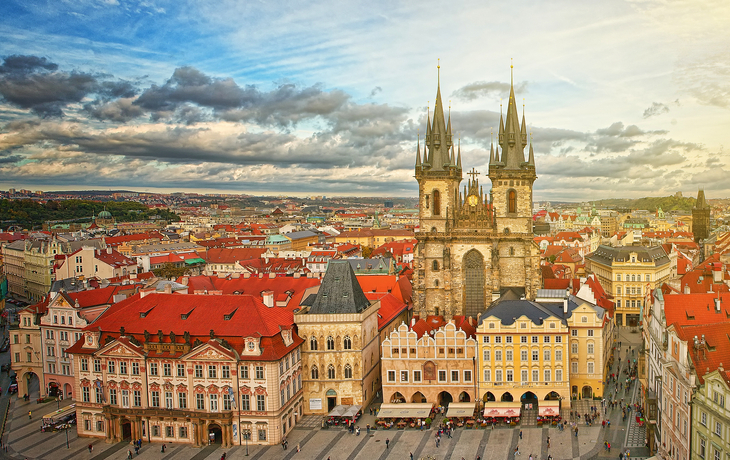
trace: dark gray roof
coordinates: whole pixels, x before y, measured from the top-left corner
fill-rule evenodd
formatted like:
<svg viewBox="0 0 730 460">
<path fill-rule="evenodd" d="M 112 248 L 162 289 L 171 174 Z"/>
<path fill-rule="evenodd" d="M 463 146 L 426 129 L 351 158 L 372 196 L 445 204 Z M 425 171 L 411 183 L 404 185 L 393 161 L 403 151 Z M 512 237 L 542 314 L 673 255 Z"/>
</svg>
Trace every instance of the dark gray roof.
<svg viewBox="0 0 730 460">
<path fill-rule="evenodd" d="M 330 260 L 325 274 L 315 300 L 309 311 L 310 314 L 343 314 L 360 313 L 369 307 L 370 303 L 363 292 L 350 265 L 347 260 Z"/>
<path fill-rule="evenodd" d="M 292 232 L 284 234 L 286 237 L 292 240 L 300 239 L 305 238 L 309 238 L 316 235 L 317 234 L 313 232 L 308 230 L 304 230 L 302 231 Z"/>
<path fill-rule="evenodd" d="M 601 245 L 596 251 L 588 255 L 586 258 L 606 265 L 612 265 L 614 261 L 619 262 L 626 262 L 630 257 L 631 253 L 637 253 L 637 261 L 644 263 L 649 262 L 653 262 L 655 266 L 661 266 L 669 263 L 669 259 L 664 249 L 660 246 L 652 247 L 634 246 L 612 247 Z"/>
<path fill-rule="evenodd" d="M 564 316 L 562 310 L 562 303 L 558 304 L 544 304 L 526 300 L 504 300 L 498 301 L 493 304 L 483 313 L 479 316 L 479 323 L 489 316 L 494 316 L 498 318 L 503 325 L 512 325 L 516 319 L 522 316 L 529 318 L 535 324 L 540 326 L 547 317 L 554 317 L 562 321 L 566 325 L 566 318 L 570 316 L 573 309 L 577 307 L 575 300 L 571 295 L 568 307 L 568 314 Z"/>
</svg>

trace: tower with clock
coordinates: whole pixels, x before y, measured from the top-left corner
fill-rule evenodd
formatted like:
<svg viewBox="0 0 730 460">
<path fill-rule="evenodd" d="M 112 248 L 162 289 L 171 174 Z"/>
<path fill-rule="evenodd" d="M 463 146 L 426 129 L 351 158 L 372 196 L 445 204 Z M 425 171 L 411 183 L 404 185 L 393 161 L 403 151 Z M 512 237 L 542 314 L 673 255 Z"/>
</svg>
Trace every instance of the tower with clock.
<svg viewBox="0 0 730 460">
<path fill-rule="evenodd" d="M 429 315 L 443 315 L 448 318 L 459 315 L 477 317 L 495 300 L 503 296 L 534 298 L 540 285 L 539 250 L 533 240 L 532 219 L 532 188 L 536 177 L 533 148 L 528 142 L 524 113 L 520 124 L 512 83 L 506 117 L 500 116 L 498 146 L 491 146 L 488 176 L 491 182 L 491 192 L 485 193 L 479 182 L 479 172 L 473 168 L 466 174 L 470 176 L 462 189 L 462 159 L 460 145 L 454 143 L 449 109 L 448 119 L 444 114 L 439 79 L 433 116 L 429 112 L 423 153 L 418 139 L 415 173 L 419 186 L 419 210 L 420 226 L 416 233 L 417 245 L 413 279 L 415 312 L 422 317 Z M 525 162 L 525 149 L 529 156 Z"/>
</svg>

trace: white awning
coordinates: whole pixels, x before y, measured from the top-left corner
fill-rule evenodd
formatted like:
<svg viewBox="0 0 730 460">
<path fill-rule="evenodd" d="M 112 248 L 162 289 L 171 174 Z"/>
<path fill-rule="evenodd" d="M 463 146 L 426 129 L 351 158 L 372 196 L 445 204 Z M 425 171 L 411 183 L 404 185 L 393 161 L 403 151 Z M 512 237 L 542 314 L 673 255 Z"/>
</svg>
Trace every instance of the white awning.
<svg viewBox="0 0 730 460">
<path fill-rule="evenodd" d="M 539 407 L 538 416 L 555 416 L 560 415 L 560 401 L 554 400 L 539 401 Z"/>
<path fill-rule="evenodd" d="M 386 404 L 382 404 L 377 416 L 379 418 L 425 418 L 429 416 L 434 405 L 430 403 L 388 403 Z"/>
<path fill-rule="evenodd" d="M 346 409 L 342 417 L 354 418 L 360 411 L 362 407 L 361 405 L 349 405 L 351 406 L 346 406 Z"/>
<path fill-rule="evenodd" d="M 516 417 L 520 416 L 521 408 L 521 402 L 486 402 L 483 415 L 486 417 Z"/>
<path fill-rule="evenodd" d="M 473 417 L 476 409 L 476 404 L 473 402 L 467 402 L 457 403 L 453 402 L 448 405 L 447 417 Z"/>
<path fill-rule="evenodd" d="M 348 406 L 343 405 L 339 405 L 335 407 L 334 407 L 332 411 L 329 412 L 328 416 L 333 417 L 341 417 L 346 411 Z"/>
</svg>

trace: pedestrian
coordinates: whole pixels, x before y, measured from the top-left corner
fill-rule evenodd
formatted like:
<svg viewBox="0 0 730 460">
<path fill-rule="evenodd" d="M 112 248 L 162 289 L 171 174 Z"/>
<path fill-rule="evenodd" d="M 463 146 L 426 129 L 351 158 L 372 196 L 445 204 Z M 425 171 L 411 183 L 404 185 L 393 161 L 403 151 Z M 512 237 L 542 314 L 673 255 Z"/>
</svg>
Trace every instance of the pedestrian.
<svg viewBox="0 0 730 460">
<path fill-rule="evenodd" d="M 533 460 L 532 454 L 529 455 L 529 460 Z"/>
<path fill-rule="evenodd" d="M 547 447 L 550 448 L 550 438 L 548 435 L 547 440 Z"/>
<path fill-rule="evenodd" d="M 133 458 L 131 450 L 128 450 L 128 452 L 127 459 L 131 459 Z"/>
<path fill-rule="evenodd" d="M 89 453 L 92 453 L 93 449 L 93 445 L 90 443 L 88 446 Z"/>
<path fill-rule="evenodd" d="M 298 442 L 297 447 L 297 452 L 300 452 L 301 450 L 300 445 Z"/>
<path fill-rule="evenodd" d="M 390 448 L 389 447 L 389 438 L 386 438 L 385 445 L 386 443 L 386 449 Z"/>
<path fill-rule="evenodd" d="M 437 437 L 435 443 L 436 441 L 436 447 L 439 448 L 440 444 L 440 437 Z"/>
<path fill-rule="evenodd" d="M 519 432 L 519 437 L 521 441 L 523 438 L 523 433 L 521 429 Z"/>
<path fill-rule="evenodd" d="M 410 460 L 414 460 L 414 457 L 412 452 L 410 452 Z"/>
<path fill-rule="evenodd" d="M 30 420 L 31 418 L 32 420 L 32 411 L 29 410 L 28 415 Z"/>
<path fill-rule="evenodd" d="M 575 437 L 578 437 L 578 428 L 577 425 L 574 429 Z"/>
<path fill-rule="evenodd" d="M 161 452 L 164 453 L 166 449 L 166 445 L 164 443 L 161 448 Z"/>
<path fill-rule="evenodd" d="M 517 455 L 521 455 L 520 451 L 519 450 L 519 445 L 517 445 L 514 450 L 514 456 L 516 457 Z"/>
<path fill-rule="evenodd" d="M 610 453 L 611 447 L 610 441 L 607 445 L 608 449 L 609 454 Z"/>
<path fill-rule="evenodd" d="M 135 452 L 135 454 L 138 455 L 139 453 L 139 448 L 140 450 L 139 446 L 136 445 L 136 442 L 134 446 Z"/>
</svg>

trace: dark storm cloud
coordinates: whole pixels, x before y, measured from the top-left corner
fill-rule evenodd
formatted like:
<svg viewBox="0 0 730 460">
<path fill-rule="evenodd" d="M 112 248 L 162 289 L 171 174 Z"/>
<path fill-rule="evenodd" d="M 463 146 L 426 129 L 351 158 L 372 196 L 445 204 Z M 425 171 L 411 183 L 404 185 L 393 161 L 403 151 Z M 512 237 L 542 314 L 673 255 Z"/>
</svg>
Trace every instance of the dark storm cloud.
<svg viewBox="0 0 730 460">
<path fill-rule="evenodd" d="M 485 81 L 478 81 L 476 82 L 470 83 L 458 89 L 452 93 L 452 97 L 463 100 L 468 100 L 468 101 L 483 97 L 499 97 L 506 98 L 509 94 L 510 88 L 510 84 L 496 81 L 487 82 Z M 522 82 L 515 85 L 515 92 L 526 92 L 527 88 L 527 82 Z"/>
<path fill-rule="evenodd" d="M 641 137 L 649 135 L 666 134 L 666 131 L 659 130 L 653 131 L 645 131 L 634 125 L 625 126 L 622 122 L 616 122 L 606 128 L 598 129 L 587 146 L 587 150 L 597 153 L 608 152 L 621 152 L 627 150 L 643 141 Z"/>
<path fill-rule="evenodd" d="M 649 117 L 667 113 L 671 110 L 669 108 L 666 104 L 655 102 L 653 102 L 651 106 L 646 109 L 643 114 L 643 118 L 649 118 Z"/>
<path fill-rule="evenodd" d="M 4 100 L 20 108 L 28 109 L 42 117 L 60 117 L 64 115 L 63 109 L 69 104 L 79 102 L 87 96 L 96 94 L 103 98 L 129 97 L 135 95 L 135 89 L 130 82 L 109 80 L 107 76 L 76 71 L 66 72 L 57 70 L 58 66 L 44 58 L 33 56 L 24 56 L 15 55 L 5 58 L 0 68 L 0 94 Z"/>
<path fill-rule="evenodd" d="M 92 103 L 85 104 L 84 109 L 93 117 L 99 120 L 106 120 L 120 123 L 124 123 L 141 116 L 145 114 L 144 109 L 134 104 L 132 98 L 122 98 L 112 101 L 107 101 L 97 100 Z"/>
</svg>

